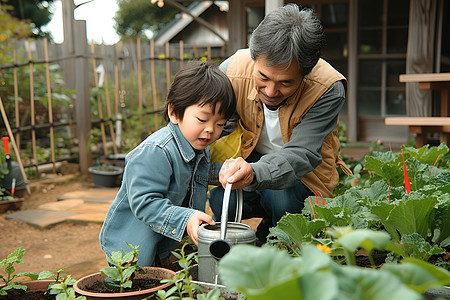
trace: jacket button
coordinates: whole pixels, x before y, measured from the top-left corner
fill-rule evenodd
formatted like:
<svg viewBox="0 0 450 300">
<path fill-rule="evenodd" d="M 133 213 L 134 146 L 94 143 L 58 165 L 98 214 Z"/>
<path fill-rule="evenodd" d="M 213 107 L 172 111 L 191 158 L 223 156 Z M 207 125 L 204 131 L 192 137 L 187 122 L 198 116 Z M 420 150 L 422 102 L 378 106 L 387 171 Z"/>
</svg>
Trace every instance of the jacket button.
<svg viewBox="0 0 450 300">
<path fill-rule="evenodd" d="M 258 124 L 255 126 L 258 128 L 260 128 L 260 125 Z"/>
<path fill-rule="evenodd" d="M 174 236 L 176 232 L 176 228 L 174 228 L 172 232 L 172 233 Z"/>
<path fill-rule="evenodd" d="M 246 144 L 246 141 L 244 139 L 243 144 Z"/>
</svg>

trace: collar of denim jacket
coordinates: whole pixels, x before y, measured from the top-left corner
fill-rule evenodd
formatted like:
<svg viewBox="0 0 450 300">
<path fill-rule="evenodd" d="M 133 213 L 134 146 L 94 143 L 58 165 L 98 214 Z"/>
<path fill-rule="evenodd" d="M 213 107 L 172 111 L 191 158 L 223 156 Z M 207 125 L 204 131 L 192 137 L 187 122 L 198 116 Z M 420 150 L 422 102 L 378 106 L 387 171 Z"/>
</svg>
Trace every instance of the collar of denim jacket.
<svg viewBox="0 0 450 300">
<path fill-rule="evenodd" d="M 171 122 L 169 122 L 168 127 L 173 136 L 176 143 L 185 162 L 187 163 L 191 161 L 197 156 L 202 157 L 204 155 L 208 162 L 209 162 L 208 156 L 206 155 L 205 150 L 206 149 L 199 151 L 195 151 L 188 141 L 186 139 L 181 132 L 178 125 Z"/>
</svg>

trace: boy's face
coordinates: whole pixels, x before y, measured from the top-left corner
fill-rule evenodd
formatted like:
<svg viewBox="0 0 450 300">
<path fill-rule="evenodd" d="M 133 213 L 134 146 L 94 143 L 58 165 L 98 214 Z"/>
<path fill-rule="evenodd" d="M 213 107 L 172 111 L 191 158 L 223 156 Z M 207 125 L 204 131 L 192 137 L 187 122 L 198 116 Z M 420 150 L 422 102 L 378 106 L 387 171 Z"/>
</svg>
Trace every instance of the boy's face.
<svg viewBox="0 0 450 300">
<path fill-rule="evenodd" d="M 226 122 L 224 115 L 218 113 L 220 106 L 219 102 L 215 107 L 214 114 L 210 103 L 203 106 L 199 104 L 192 105 L 186 108 L 182 120 L 174 114 L 170 106 L 169 107 L 169 115 L 172 122 L 173 123 L 178 125 L 183 135 L 194 149 L 198 150 L 202 150 L 218 139 Z"/>
<path fill-rule="evenodd" d="M 265 57 L 261 57 L 256 59 L 254 69 L 254 76 L 256 88 L 260 99 L 264 104 L 271 106 L 276 106 L 289 97 L 297 90 L 302 80 L 299 67 L 295 60 L 293 60 L 287 69 L 286 66 L 272 66 L 268 67 Z"/>
</svg>

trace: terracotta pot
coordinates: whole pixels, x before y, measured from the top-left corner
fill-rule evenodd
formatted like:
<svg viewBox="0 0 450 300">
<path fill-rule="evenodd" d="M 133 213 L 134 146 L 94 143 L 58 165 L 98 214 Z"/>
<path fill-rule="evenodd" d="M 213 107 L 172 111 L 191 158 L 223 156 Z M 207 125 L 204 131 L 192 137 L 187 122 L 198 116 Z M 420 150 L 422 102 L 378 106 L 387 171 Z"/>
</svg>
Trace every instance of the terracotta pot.
<svg viewBox="0 0 450 300">
<path fill-rule="evenodd" d="M 55 283 L 55 279 L 47 279 L 45 280 L 37 280 L 21 282 L 19 283 L 27 286 L 27 290 L 25 291 L 21 294 L 16 297 L 18 297 L 25 298 L 27 294 L 29 294 L 37 292 L 42 292 L 42 294 L 46 291 L 50 283 Z M 13 293 L 16 291 L 16 290 L 13 289 L 6 292 Z M 4 284 L 0 284 L 0 288 L 1 288 L 5 285 Z"/>
<path fill-rule="evenodd" d="M 146 298 L 152 295 L 156 291 L 165 288 L 173 284 L 172 283 L 168 283 L 157 286 L 153 288 L 138 291 L 119 293 L 101 293 L 89 292 L 84 290 L 86 287 L 94 285 L 97 282 L 102 282 L 106 276 L 100 273 L 96 273 L 84 277 L 80 279 L 75 283 L 73 287 L 76 292 L 81 295 L 86 296 L 87 300 L 96 300 L 100 299 L 105 300 L 124 299 L 129 300 L 137 300 Z M 138 279 L 146 278 L 159 280 L 166 279 L 173 279 L 176 277 L 176 273 L 173 271 L 168 269 L 156 267 L 145 267 L 141 268 L 147 273 L 141 274 L 137 273 L 135 278 Z"/>
<path fill-rule="evenodd" d="M 0 200 L 0 213 L 3 213 L 9 210 L 19 210 L 22 206 L 24 199 L 25 198 L 17 198 L 19 199 L 5 200 Z"/>
<path fill-rule="evenodd" d="M 45 292 L 50 284 L 52 283 L 56 283 L 54 279 L 48 279 L 44 280 L 35 280 L 21 283 L 27 286 L 27 291 L 31 292 L 32 291 L 41 291 Z"/>
</svg>

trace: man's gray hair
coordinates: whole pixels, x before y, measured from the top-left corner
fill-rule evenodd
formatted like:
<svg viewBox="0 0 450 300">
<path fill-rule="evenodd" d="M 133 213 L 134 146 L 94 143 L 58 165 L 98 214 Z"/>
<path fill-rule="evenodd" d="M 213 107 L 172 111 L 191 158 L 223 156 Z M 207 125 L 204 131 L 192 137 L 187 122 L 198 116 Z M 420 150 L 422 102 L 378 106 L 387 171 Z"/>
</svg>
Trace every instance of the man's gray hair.
<svg viewBox="0 0 450 300">
<path fill-rule="evenodd" d="M 321 22 L 317 18 L 311 9 L 301 9 L 295 4 L 288 4 L 269 13 L 252 33 L 249 43 L 250 52 L 253 60 L 263 57 L 267 60 L 269 66 L 278 66 L 285 65 L 288 67 L 293 58 L 298 63 L 302 76 L 307 75 L 316 64 L 320 57 L 320 53 L 324 38 Z"/>
</svg>

